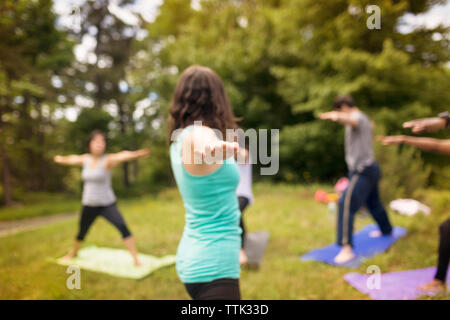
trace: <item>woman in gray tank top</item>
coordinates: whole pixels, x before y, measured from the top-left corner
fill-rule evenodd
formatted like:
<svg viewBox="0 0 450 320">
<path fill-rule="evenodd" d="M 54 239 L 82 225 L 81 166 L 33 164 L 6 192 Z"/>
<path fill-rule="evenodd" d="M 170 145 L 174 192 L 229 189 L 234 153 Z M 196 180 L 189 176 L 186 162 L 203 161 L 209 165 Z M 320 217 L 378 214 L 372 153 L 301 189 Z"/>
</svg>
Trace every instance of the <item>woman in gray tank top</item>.
<svg viewBox="0 0 450 320">
<path fill-rule="evenodd" d="M 90 227 L 98 216 L 102 216 L 116 227 L 121 232 L 125 245 L 132 255 L 135 265 L 141 265 L 138 259 L 135 241 L 116 205 L 116 198 L 111 185 L 111 169 L 121 163 L 147 156 L 150 150 L 146 149 L 135 151 L 124 151 L 112 154 L 105 154 L 106 144 L 105 135 L 99 131 L 94 131 L 91 135 L 88 143 L 89 153 L 81 155 L 55 156 L 54 162 L 64 165 L 83 166 L 82 177 L 84 183 L 82 197 L 82 209 L 78 233 L 73 248 L 63 259 L 70 259 L 76 256 L 79 249 Z"/>
</svg>

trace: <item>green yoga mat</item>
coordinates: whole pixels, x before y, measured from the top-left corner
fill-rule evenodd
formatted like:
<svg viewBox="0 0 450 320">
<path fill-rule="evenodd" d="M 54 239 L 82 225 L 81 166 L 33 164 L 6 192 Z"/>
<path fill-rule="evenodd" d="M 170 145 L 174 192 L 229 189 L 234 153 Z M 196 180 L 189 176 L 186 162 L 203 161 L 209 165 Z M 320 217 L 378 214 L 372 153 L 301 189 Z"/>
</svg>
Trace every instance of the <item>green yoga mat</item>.
<svg viewBox="0 0 450 320">
<path fill-rule="evenodd" d="M 67 266 L 72 265 L 77 265 L 81 269 L 108 274 L 108 275 L 132 279 L 141 279 L 147 276 L 157 269 L 174 264 L 176 259 L 175 256 L 171 255 L 165 256 L 160 258 L 144 254 L 138 254 L 141 264 L 143 265 L 138 267 L 134 265 L 132 257 L 128 251 L 120 249 L 104 248 L 94 246 L 90 246 L 82 249 L 78 252 L 78 256 L 68 261 L 62 261 L 60 257 L 56 262 L 61 265 Z"/>
</svg>

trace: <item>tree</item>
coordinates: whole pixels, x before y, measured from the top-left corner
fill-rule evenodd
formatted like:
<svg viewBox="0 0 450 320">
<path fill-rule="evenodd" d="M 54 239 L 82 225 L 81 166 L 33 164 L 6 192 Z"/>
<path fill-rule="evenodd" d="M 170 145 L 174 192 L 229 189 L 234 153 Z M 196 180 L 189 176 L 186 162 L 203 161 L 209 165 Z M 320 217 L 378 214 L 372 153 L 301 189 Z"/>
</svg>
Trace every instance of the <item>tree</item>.
<svg viewBox="0 0 450 320">
<path fill-rule="evenodd" d="M 127 69 L 135 51 L 132 43 L 140 26 L 128 25 L 111 12 L 112 2 L 106 0 L 88 1 L 80 8 L 80 12 L 75 11 L 74 14 L 79 14 L 82 22 L 80 30 L 72 31 L 81 42 L 86 37 L 90 37 L 95 43 L 90 60 L 80 63 L 77 77 L 81 80 L 79 84 L 79 94 L 94 100 L 94 107 L 110 111 L 116 109 L 117 113 L 116 120 L 118 124 L 118 129 L 115 133 L 115 142 L 123 148 L 133 149 L 138 147 L 134 142 L 135 128 L 133 118 L 135 107 L 130 101 L 129 97 L 131 89 L 127 80 Z M 123 163 L 123 181 L 126 188 L 130 185 L 129 176 L 129 163 Z M 131 4 L 132 0 L 123 0 L 116 3 L 115 8 Z"/>
<path fill-rule="evenodd" d="M 370 30 L 365 26 L 368 16 L 365 9 L 372 1 L 335 0 L 233 1 L 200 1 L 200 10 L 194 10 L 185 1 L 167 0 L 162 5 L 156 21 L 149 25 L 148 43 L 160 48 L 147 56 L 146 71 L 150 69 L 159 80 L 155 87 L 162 110 L 166 113 L 174 85 L 180 72 L 191 64 L 201 64 L 213 68 L 223 79 L 235 113 L 243 119 L 240 124 L 245 128 L 281 128 L 281 179 L 305 180 L 305 173 L 314 179 L 330 181 L 346 173 L 341 141 L 336 138 L 342 134 L 342 128 L 323 124 L 315 120 L 315 114 L 329 109 L 336 94 L 347 93 L 353 94 L 360 107 L 374 117 L 380 125 L 386 125 L 389 134 L 401 130 L 401 119 L 434 114 L 449 101 L 449 73 L 445 65 L 449 59 L 448 42 L 448 28 L 440 26 L 432 30 L 414 30 L 407 34 L 400 33 L 398 27 L 401 17 L 408 13 L 418 14 L 443 1 L 423 1 L 401 0 L 381 2 L 382 26 L 381 30 Z M 389 110 L 396 119 L 396 125 L 379 116 L 381 110 Z M 326 151 L 326 156 L 319 156 L 321 151 Z"/>
<path fill-rule="evenodd" d="M 45 153 L 45 133 L 50 124 L 49 118 L 59 90 L 52 85 L 52 80 L 59 75 L 63 75 L 66 67 L 70 65 L 72 58 L 72 43 L 67 39 L 67 35 L 55 27 L 55 15 L 51 10 L 53 2 L 49 0 L 31 1 L 3 1 L 0 5 L 0 10 L 3 14 L 0 18 L 0 87 L 0 111 L 1 151 L 3 179 L 3 202 L 7 205 L 12 203 L 11 183 L 13 176 L 27 182 L 22 184 L 27 188 L 36 190 L 43 187 L 45 183 L 44 168 L 46 164 Z M 25 162 L 17 159 L 25 159 L 27 165 L 18 165 Z"/>
<path fill-rule="evenodd" d="M 278 12 L 273 16 L 275 28 L 272 52 L 279 58 L 271 70 L 278 80 L 278 92 L 292 107 L 295 114 L 317 113 L 330 110 L 333 98 L 338 94 L 347 93 L 352 94 L 360 107 L 374 118 L 378 126 L 377 131 L 385 127 L 388 134 L 400 133 L 402 122 L 415 117 L 434 115 L 450 101 L 449 90 L 450 80 L 448 70 L 445 66 L 449 58 L 448 43 L 448 28 L 439 26 L 432 30 L 415 30 L 407 34 L 400 33 L 398 29 L 399 20 L 406 13 L 422 13 L 439 1 L 386 1 L 378 4 L 381 9 L 382 26 L 380 30 L 369 30 L 366 26 L 367 15 L 364 8 L 372 1 L 346 1 L 342 0 L 322 1 L 285 1 Z M 310 136 L 306 139 L 297 133 L 305 123 L 301 122 L 295 126 L 282 130 L 282 136 L 289 136 L 290 140 L 284 140 L 284 149 L 296 150 L 299 144 L 305 146 L 319 137 Z M 314 122 L 309 125 L 312 132 L 320 136 L 328 136 L 337 129 L 332 126 L 323 126 L 318 122 Z M 292 172 L 310 171 L 313 167 L 298 167 L 288 157 L 280 161 Z M 325 159 L 320 163 L 325 171 L 316 174 L 318 178 L 330 179 Z M 326 158 L 331 157 L 339 160 L 339 153 L 332 154 L 328 152 Z M 339 169 L 334 172 L 335 177 L 345 173 Z M 338 162 L 337 168 L 341 168 L 342 156 Z M 443 37 L 432 38 L 432 34 L 439 34 Z"/>
</svg>

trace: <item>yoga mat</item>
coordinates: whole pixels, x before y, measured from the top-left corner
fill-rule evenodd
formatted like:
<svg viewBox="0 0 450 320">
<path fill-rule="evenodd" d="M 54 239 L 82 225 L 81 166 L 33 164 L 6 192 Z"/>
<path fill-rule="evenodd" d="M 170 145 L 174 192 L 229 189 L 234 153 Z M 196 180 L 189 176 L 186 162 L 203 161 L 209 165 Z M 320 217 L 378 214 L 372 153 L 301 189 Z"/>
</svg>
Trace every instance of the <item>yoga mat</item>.
<svg viewBox="0 0 450 320">
<path fill-rule="evenodd" d="M 259 268 L 261 264 L 269 239 L 269 232 L 263 231 L 258 231 L 246 235 L 244 246 L 244 250 L 248 258 L 247 267 L 254 268 Z"/>
<path fill-rule="evenodd" d="M 434 266 L 429 268 L 387 273 L 381 273 L 380 284 L 379 289 L 369 289 L 367 285 L 367 278 L 374 275 L 354 273 L 349 273 L 344 276 L 344 278 L 348 283 L 361 292 L 369 295 L 371 299 L 378 300 L 410 300 L 419 298 L 420 296 L 427 295 L 433 296 L 436 293 L 421 291 L 418 287 L 432 280 L 435 274 L 436 269 Z M 450 267 L 447 278 L 447 283 L 450 279 Z"/>
<path fill-rule="evenodd" d="M 337 266 L 342 266 L 354 268 L 358 267 L 363 261 L 380 253 L 386 250 L 401 237 L 406 234 L 406 229 L 401 227 L 394 227 L 393 232 L 391 236 L 383 236 L 375 238 L 371 238 L 369 235 L 370 232 L 378 229 L 377 225 L 371 224 L 366 226 L 360 231 L 353 236 L 354 250 L 356 258 L 344 264 L 336 264 L 333 260 L 340 250 L 342 248 L 336 244 L 334 244 L 321 248 L 313 250 L 299 258 L 303 261 L 308 261 L 312 260 L 319 261 Z"/>
<path fill-rule="evenodd" d="M 64 266 L 77 265 L 82 269 L 97 272 L 104 273 L 113 276 L 132 279 L 141 279 L 147 276 L 157 269 L 174 264 L 175 262 L 175 256 L 169 255 L 160 258 L 144 254 L 137 254 L 142 264 L 143 265 L 138 267 L 134 265 L 132 257 L 128 251 L 119 249 L 105 248 L 90 246 L 82 249 L 78 252 L 78 256 L 68 261 L 61 261 L 61 258 L 57 259 L 57 263 Z"/>
</svg>

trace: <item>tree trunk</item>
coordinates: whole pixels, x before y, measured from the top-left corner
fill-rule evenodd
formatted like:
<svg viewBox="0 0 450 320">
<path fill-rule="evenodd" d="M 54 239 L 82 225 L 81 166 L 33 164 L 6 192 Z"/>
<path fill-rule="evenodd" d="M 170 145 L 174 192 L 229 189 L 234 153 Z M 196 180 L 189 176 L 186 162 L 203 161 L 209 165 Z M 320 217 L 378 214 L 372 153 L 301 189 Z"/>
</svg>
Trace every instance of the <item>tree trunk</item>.
<svg viewBox="0 0 450 320">
<path fill-rule="evenodd" d="M 123 180 L 125 188 L 129 188 L 130 184 L 129 177 L 129 166 L 128 162 L 124 162 L 122 167 L 123 171 Z"/>
<path fill-rule="evenodd" d="M 137 159 L 131 162 L 132 169 L 132 173 L 133 179 L 132 178 L 133 183 L 136 183 L 138 178 L 138 166 L 139 162 Z M 136 139 L 136 138 L 133 139 L 132 150 L 137 150 Z M 131 116 L 131 125 L 133 129 L 133 134 L 135 130 L 135 124 Z"/>
<path fill-rule="evenodd" d="M 130 184 L 129 175 L 129 164 L 128 162 L 124 162 L 122 166 L 123 172 L 123 181 L 125 188 L 129 188 Z M 126 125 L 123 118 L 124 118 L 122 106 L 120 105 L 119 104 L 120 127 L 121 133 L 124 137 L 126 133 Z"/>
<path fill-rule="evenodd" d="M 136 183 L 138 179 L 139 167 L 139 162 L 136 160 L 135 160 L 132 162 L 133 166 L 133 182 Z"/>
<path fill-rule="evenodd" d="M 4 146 L 0 146 L 1 159 L 2 163 L 2 176 L 3 198 L 3 202 L 5 206 L 9 206 L 12 205 L 12 201 L 10 177 L 10 172 L 8 160 L 8 155 L 7 157 L 6 150 L 2 147 Z"/>
<path fill-rule="evenodd" d="M 37 168 L 38 170 L 36 178 L 37 180 L 37 186 L 38 190 L 42 190 L 48 187 L 45 174 L 46 160 L 44 156 L 45 144 L 45 136 L 42 128 L 38 126 L 36 132 L 38 144 L 41 148 L 37 156 Z M 38 123 L 43 126 L 48 125 L 43 121 L 45 121 L 43 117 L 41 101 L 38 101 L 36 105 L 36 109 L 38 112 L 39 118 L 38 116 L 39 121 Z"/>
<path fill-rule="evenodd" d="M 2 166 L 2 177 L 3 197 L 3 201 L 4 205 L 8 206 L 12 204 L 11 188 L 10 177 L 10 172 L 7 153 L 4 147 L 5 139 L 4 135 L 5 135 L 3 126 L 2 115 L 2 108 L 0 105 L 0 135 L 2 135 L 0 142 L 0 154 Z"/>
<path fill-rule="evenodd" d="M 126 126 L 125 113 L 123 104 L 118 101 L 117 101 L 119 117 L 119 124 L 120 128 L 119 128 L 122 135 L 124 138 L 126 135 Z M 128 162 L 124 162 L 122 166 L 123 172 L 123 181 L 125 188 L 129 188 L 130 184 L 129 175 L 129 166 Z"/>
<path fill-rule="evenodd" d="M 24 152 L 26 159 L 27 163 L 26 168 L 27 166 L 26 178 L 24 182 L 27 190 L 32 191 L 36 191 L 36 173 L 35 154 L 30 144 L 30 143 L 34 143 L 33 126 L 35 121 L 32 121 L 29 112 L 30 107 L 31 109 L 31 98 L 29 94 L 25 92 L 24 97 L 24 101 L 20 109 L 20 117 L 19 140 L 26 141 L 26 146 Z"/>
<path fill-rule="evenodd" d="M 2 164 L 2 177 L 3 199 L 3 203 L 6 207 L 12 205 L 11 179 L 11 175 L 6 147 L 5 148 L 6 142 L 5 124 L 3 121 L 3 110 L 8 111 L 10 104 L 10 99 L 6 96 L 1 98 L 0 103 L 0 160 Z M 10 82 L 8 76 L 6 84 L 9 92 L 10 88 Z"/>
<path fill-rule="evenodd" d="M 130 187 L 129 172 L 129 164 L 128 162 L 124 162 L 122 166 L 123 172 L 123 181 L 125 188 L 129 188 Z M 120 123 L 121 125 L 121 131 L 124 136 L 125 134 L 125 125 L 122 120 Z"/>
</svg>

